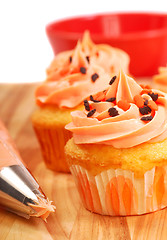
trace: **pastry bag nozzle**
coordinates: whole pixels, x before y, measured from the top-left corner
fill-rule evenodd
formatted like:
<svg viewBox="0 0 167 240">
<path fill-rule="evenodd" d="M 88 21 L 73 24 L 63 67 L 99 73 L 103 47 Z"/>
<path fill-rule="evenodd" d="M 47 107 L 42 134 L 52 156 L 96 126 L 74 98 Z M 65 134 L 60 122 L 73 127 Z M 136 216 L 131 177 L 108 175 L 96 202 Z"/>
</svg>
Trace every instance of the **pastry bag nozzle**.
<svg viewBox="0 0 167 240">
<path fill-rule="evenodd" d="M 26 168 L 22 165 L 16 165 L 5 167 L 0 170 L 0 205 L 5 208 L 13 212 L 26 218 L 28 218 L 31 216 L 41 217 L 44 221 L 49 216 L 50 212 L 54 212 L 55 208 L 51 203 L 46 197 L 35 180 Z"/>
<path fill-rule="evenodd" d="M 7 209 L 17 214 L 28 218 L 32 216 L 40 217 L 46 221 L 46 217 L 47 218 L 50 212 L 54 212 L 55 208 L 51 203 L 46 197 L 40 188 L 37 182 L 31 174 L 27 169 L 23 163 L 14 143 L 10 137 L 8 132 L 0 120 L 0 207 Z"/>
</svg>

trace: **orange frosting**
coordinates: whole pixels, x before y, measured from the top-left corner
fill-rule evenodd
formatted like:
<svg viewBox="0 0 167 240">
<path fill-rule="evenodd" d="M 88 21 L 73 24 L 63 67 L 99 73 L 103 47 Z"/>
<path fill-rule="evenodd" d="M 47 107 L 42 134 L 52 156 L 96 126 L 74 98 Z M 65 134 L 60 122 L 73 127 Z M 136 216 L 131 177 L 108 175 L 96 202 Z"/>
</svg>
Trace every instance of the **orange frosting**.
<svg viewBox="0 0 167 240">
<path fill-rule="evenodd" d="M 121 71 L 115 81 L 110 85 L 105 93 L 105 98 L 99 102 L 95 102 L 96 98 L 94 97 L 93 101 L 89 101 L 90 112 L 86 111 L 75 111 L 71 113 L 72 117 L 72 122 L 65 127 L 73 133 L 74 140 L 76 144 L 95 143 L 101 143 L 113 146 L 117 148 L 127 148 L 135 146 L 145 142 L 156 142 L 164 140 L 167 136 L 167 102 L 166 95 L 160 91 L 153 89 L 151 89 L 146 93 L 133 79 L 126 75 Z M 136 105 L 135 101 L 137 95 L 141 95 L 146 104 L 140 108 Z M 112 102 L 108 102 L 110 98 L 114 98 Z M 126 104 L 130 103 L 130 106 Z"/>
<path fill-rule="evenodd" d="M 65 51 L 60 53 L 56 56 L 47 70 L 47 81 L 58 81 L 63 78 L 72 74 L 79 73 L 80 67 L 84 67 L 89 68 L 90 66 L 97 65 L 101 66 L 105 71 L 111 74 L 119 73 L 120 67 L 128 74 L 129 58 L 127 53 L 120 49 L 112 47 L 106 44 L 94 44 L 90 37 L 89 31 L 85 31 L 82 41 L 79 40 L 76 46 L 73 50 Z"/>
<path fill-rule="evenodd" d="M 108 85 L 109 80 L 111 75 L 119 72 L 120 66 L 126 72 L 128 73 L 129 57 L 126 53 L 119 49 L 113 48 L 111 46 L 104 44 L 94 44 L 90 38 L 89 33 L 85 32 L 82 42 L 78 41 L 77 45 L 74 50 L 68 51 L 63 52 L 57 55 L 47 70 L 47 78 L 45 82 L 36 90 L 36 101 L 39 106 L 42 106 L 47 104 L 52 105 L 50 104 L 56 105 L 61 108 L 62 107 L 73 108 L 80 104 L 84 99 L 90 95 L 105 89 Z"/>
<path fill-rule="evenodd" d="M 42 85 L 37 88 L 36 93 L 36 101 L 39 106 L 46 105 L 44 104 L 56 105 L 60 107 L 64 107 L 71 108 L 75 107 L 78 105 L 86 98 L 91 94 L 93 94 L 101 90 L 105 90 L 108 86 L 108 84 L 110 77 L 101 67 L 97 66 L 93 66 L 87 70 L 88 74 L 88 75 L 83 75 L 85 74 L 78 73 L 65 77 L 63 81 L 46 82 Z M 91 76 L 96 73 L 99 76 L 95 82 L 91 81 Z"/>
<path fill-rule="evenodd" d="M 39 197 L 38 200 L 40 202 L 37 202 L 37 205 L 31 204 L 29 202 L 29 206 L 33 208 L 34 211 L 35 209 L 35 213 L 31 215 L 35 217 L 39 217 L 41 218 L 46 222 L 48 221 L 46 220 L 49 215 L 51 212 L 55 212 L 56 207 L 53 204 L 52 206 L 52 202 L 47 199 L 46 200 Z"/>
<path fill-rule="evenodd" d="M 159 74 L 155 75 L 153 78 L 154 82 L 159 84 L 166 85 L 167 85 L 167 66 L 165 67 L 159 67 L 158 72 L 159 70 Z"/>
</svg>

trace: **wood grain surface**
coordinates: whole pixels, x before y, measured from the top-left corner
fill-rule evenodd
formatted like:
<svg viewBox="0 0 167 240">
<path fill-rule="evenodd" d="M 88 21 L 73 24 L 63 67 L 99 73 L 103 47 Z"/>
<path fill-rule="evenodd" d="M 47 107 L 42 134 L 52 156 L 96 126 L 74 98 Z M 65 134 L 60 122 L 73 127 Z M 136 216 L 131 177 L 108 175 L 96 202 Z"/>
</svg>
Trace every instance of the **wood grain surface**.
<svg viewBox="0 0 167 240">
<path fill-rule="evenodd" d="M 111 217 L 94 214 L 84 209 L 81 202 L 71 174 L 63 174 L 55 173 L 47 169 L 46 168 L 43 162 L 38 143 L 32 128 L 30 118 L 34 108 L 34 90 L 36 86 L 34 84 L 14 85 L 0 84 L 0 118 L 2 119 L 16 143 L 22 157 L 30 170 L 38 181 L 41 187 L 51 201 L 52 199 L 57 208 L 56 212 L 50 215 L 47 224 L 40 219 L 32 217 L 28 220 L 3 210 L 0 210 L 0 240 L 64 240 L 68 239 L 73 240 L 113 240 L 127 240 L 131 239 L 140 240 L 145 240 L 149 239 L 154 240 L 167 240 L 167 209 L 162 210 L 157 212 L 140 216 L 124 217 Z"/>
</svg>

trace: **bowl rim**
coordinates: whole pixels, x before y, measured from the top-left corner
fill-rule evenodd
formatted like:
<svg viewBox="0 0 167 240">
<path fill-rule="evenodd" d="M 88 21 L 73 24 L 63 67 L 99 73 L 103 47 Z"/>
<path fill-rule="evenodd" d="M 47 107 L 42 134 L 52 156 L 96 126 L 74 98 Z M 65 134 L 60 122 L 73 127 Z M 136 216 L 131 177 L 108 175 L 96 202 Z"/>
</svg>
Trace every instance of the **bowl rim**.
<svg viewBox="0 0 167 240">
<path fill-rule="evenodd" d="M 59 24 L 64 22 L 64 23 L 72 20 L 87 19 L 91 19 L 109 15 L 113 16 L 118 15 L 118 16 L 125 15 L 129 15 L 148 16 L 163 17 L 167 19 L 167 13 L 163 12 L 159 12 L 135 11 L 128 11 L 126 12 L 111 12 L 87 14 L 70 17 L 68 17 L 53 21 L 47 24 L 45 28 L 46 32 L 49 38 L 49 36 L 52 29 L 52 28 Z M 118 36 L 105 36 L 105 37 L 95 33 L 91 33 L 91 37 L 96 39 L 98 41 L 105 39 L 108 40 L 119 40 L 117 39 L 124 40 L 140 39 L 158 37 L 163 35 L 167 35 L 167 27 L 163 27 L 161 28 L 153 29 L 149 30 L 145 30 L 137 32 L 134 32 L 122 34 Z M 58 30 L 54 32 L 54 35 L 65 39 L 74 40 L 78 39 L 81 37 L 83 33 L 74 32 L 70 32 L 70 34 L 67 34 L 67 32 L 63 30 Z"/>
</svg>

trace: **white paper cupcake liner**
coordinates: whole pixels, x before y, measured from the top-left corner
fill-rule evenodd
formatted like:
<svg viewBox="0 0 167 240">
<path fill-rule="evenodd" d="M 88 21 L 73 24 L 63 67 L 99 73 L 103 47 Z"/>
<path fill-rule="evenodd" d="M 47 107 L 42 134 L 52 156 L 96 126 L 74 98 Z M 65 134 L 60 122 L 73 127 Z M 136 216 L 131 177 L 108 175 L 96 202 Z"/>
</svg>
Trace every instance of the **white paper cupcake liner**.
<svg viewBox="0 0 167 240">
<path fill-rule="evenodd" d="M 73 175 L 84 206 L 90 211 L 104 215 L 118 216 L 137 215 L 143 214 L 155 211 L 163 208 L 167 206 L 167 166 L 159 167 L 155 167 L 149 171 L 146 172 L 142 178 L 137 178 L 132 171 L 125 170 L 119 169 L 111 169 L 104 171 L 99 174 L 95 176 L 91 175 L 87 170 L 82 167 L 78 165 L 70 165 L 70 170 Z"/>
</svg>

